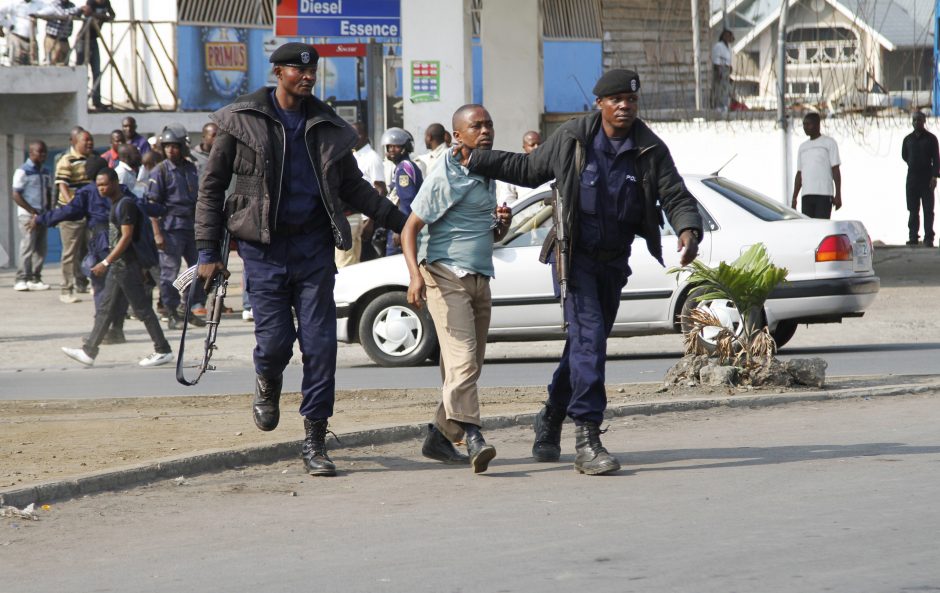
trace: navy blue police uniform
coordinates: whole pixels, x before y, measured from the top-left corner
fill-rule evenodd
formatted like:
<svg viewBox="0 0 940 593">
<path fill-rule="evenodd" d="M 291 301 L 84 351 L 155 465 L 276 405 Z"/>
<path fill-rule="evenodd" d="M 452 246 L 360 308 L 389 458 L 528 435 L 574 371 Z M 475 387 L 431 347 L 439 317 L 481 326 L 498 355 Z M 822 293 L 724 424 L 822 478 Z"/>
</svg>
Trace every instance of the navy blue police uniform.
<svg viewBox="0 0 940 593">
<path fill-rule="evenodd" d="M 305 139 L 306 114 L 303 110 L 289 111 L 279 107 L 273 89 L 268 97 L 285 133 L 282 185 L 270 245 L 240 239 L 237 243 L 239 254 L 244 261 L 246 282 L 254 315 L 256 343 L 254 361 L 257 374 L 272 379 L 279 378 L 292 357 L 294 340 L 299 340 L 304 370 L 301 389 L 303 397 L 300 412 L 304 417 L 325 418 L 332 416 L 335 384 L 336 344 L 336 324 L 335 303 L 332 296 L 335 279 L 334 244 L 329 217 L 323 205 L 319 180 L 311 162 Z M 291 311 L 293 307 L 297 315 L 296 327 Z"/>
<path fill-rule="evenodd" d="M 569 338 L 548 390 L 550 405 L 565 409 L 573 419 L 601 423 L 606 408 L 605 371 L 607 338 L 611 331 L 619 307 L 621 292 L 631 272 L 628 262 L 634 237 L 645 215 L 644 204 L 637 191 L 636 164 L 637 148 L 631 136 L 621 139 L 609 139 L 601 126 L 586 153 L 585 167 L 580 176 L 579 227 L 569 270 L 569 296 L 565 303 L 565 312 L 569 325 Z M 569 347 L 573 341 L 583 346 L 573 350 Z"/>
<path fill-rule="evenodd" d="M 411 206 L 423 182 L 423 178 L 420 168 L 411 160 L 406 158 L 397 165 L 394 171 L 390 190 L 391 194 L 397 196 L 399 209 L 406 217 L 410 215 L 412 210 Z M 386 255 L 401 254 L 401 247 L 394 245 L 392 232 L 387 232 Z"/>
<path fill-rule="evenodd" d="M 183 158 L 177 165 L 168 159 L 160 163 L 151 173 L 146 195 L 147 201 L 157 215 L 164 240 L 164 247 L 159 253 L 160 280 L 159 285 L 161 301 L 171 314 L 176 311 L 181 301 L 181 294 L 174 288 L 173 283 L 179 273 L 182 259 L 190 266 L 197 264 L 197 252 L 194 232 L 196 203 L 198 191 L 198 173 L 194 164 Z M 196 303 L 204 303 L 204 290 L 197 286 L 197 293 L 194 298 Z"/>
</svg>

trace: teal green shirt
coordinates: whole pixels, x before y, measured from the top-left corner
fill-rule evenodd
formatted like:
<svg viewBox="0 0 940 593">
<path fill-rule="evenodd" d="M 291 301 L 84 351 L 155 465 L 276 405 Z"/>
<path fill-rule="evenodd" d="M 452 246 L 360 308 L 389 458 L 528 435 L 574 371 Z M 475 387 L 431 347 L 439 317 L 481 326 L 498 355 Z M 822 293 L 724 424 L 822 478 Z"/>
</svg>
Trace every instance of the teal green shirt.
<svg viewBox="0 0 940 593">
<path fill-rule="evenodd" d="M 489 277 L 495 276 L 492 260 L 494 237 L 494 214 L 497 203 L 492 182 L 478 175 L 470 173 L 448 152 L 444 160 L 444 165 L 432 168 L 412 204 L 412 211 L 428 225 L 418 234 L 418 262 L 425 260 L 429 263 L 440 262 Z"/>
</svg>

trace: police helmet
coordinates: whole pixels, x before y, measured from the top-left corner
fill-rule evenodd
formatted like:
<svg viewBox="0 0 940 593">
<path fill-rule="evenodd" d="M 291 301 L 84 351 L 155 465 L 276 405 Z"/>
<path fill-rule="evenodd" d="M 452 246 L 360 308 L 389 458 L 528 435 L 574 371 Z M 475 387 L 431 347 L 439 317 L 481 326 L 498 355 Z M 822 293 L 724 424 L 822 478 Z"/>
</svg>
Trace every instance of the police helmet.
<svg viewBox="0 0 940 593">
<path fill-rule="evenodd" d="M 189 141 L 186 131 L 176 124 L 172 124 L 165 127 L 158 138 L 159 144 L 177 144 L 183 147 L 188 145 Z"/>
<path fill-rule="evenodd" d="M 388 145 L 393 145 L 404 146 L 405 153 L 411 153 L 414 149 L 414 143 L 413 138 L 410 133 L 403 129 L 397 127 L 393 127 L 386 130 L 381 137 L 380 144 L 383 148 Z"/>
</svg>

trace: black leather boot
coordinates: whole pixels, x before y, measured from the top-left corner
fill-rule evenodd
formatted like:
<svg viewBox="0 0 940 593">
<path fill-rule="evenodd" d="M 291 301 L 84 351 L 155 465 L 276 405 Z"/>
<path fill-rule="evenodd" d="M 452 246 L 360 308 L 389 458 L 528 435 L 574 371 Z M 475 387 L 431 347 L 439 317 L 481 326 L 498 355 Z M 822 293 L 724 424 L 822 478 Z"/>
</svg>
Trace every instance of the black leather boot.
<svg viewBox="0 0 940 593">
<path fill-rule="evenodd" d="M 302 454 L 305 466 L 309 474 L 315 476 L 336 476 L 335 466 L 328 456 L 325 442 L 328 423 L 328 419 L 321 419 L 313 420 L 304 418 L 305 438 L 302 449 Z"/>
<path fill-rule="evenodd" d="M 547 400 L 542 410 L 537 414 L 534 425 L 535 439 L 532 449 L 532 456 L 536 462 L 557 462 L 560 457 L 560 442 L 563 424 L 566 417 L 566 410 L 551 406 Z"/>
<path fill-rule="evenodd" d="M 197 327 L 206 327 L 206 322 L 203 318 L 191 312 L 189 318 L 189 322 L 192 326 Z M 176 313 L 181 323 L 185 316 L 185 305 L 181 304 L 177 309 Z"/>
<path fill-rule="evenodd" d="M 436 428 L 433 423 L 428 425 L 428 433 L 422 447 L 422 455 L 428 458 L 442 462 L 446 464 L 462 465 L 466 465 L 470 463 L 470 457 L 459 452 L 448 438 Z"/>
<path fill-rule="evenodd" d="M 581 425 L 576 427 L 576 452 L 575 469 L 580 473 L 590 475 L 599 475 L 614 472 L 620 469 L 620 463 L 615 457 L 611 456 L 601 442 L 600 437 L 602 433 L 597 423 L 585 422 Z"/>
<path fill-rule="evenodd" d="M 496 455 L 496 448 L 486 443 L 482 435 L 478 430 L 471 433 L 469 431 L 465 437 L 471 466 L 472 466 L 474 473 L 484 473 L 488 468 L 488 464 Z"/>
<path fill-rule="evenodd" d="M 274 379 L 269 379 L 259 374 L 256 377 L 256 384 L 252 406 L 253 418 L 256 425 L 261 431 L 271 431 L 277 427 L 279 420 L 279 402 L 282 386 L 282 375 Z"/>
</svg>

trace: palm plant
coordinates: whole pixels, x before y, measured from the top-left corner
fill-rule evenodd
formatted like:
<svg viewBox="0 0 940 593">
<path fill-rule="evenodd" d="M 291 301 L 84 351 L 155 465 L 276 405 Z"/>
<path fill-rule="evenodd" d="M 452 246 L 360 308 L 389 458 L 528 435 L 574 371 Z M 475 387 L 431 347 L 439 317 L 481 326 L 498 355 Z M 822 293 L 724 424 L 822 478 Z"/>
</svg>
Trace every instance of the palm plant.
<svg viewBox="0 0 940 593">
<path fill-rule="evenodd" d="M 689 272 L 688 283 L 693 287 L 689 297 L 697 302 L 720 300 L 731 301 L 742 319 L 742 330 L 736 334 L 723 326 L 715 316 L 706 310 L 697 308 L 684 318 L 692 327 L 686 338 L 686 354 L 706 354 L 697 337 L 705 327 L 715 328 L 716 356 L 722 361 L 733 361 L 737 364 L 743 357 L 745 366 L 749 367 L 758 359 L 765 360 L 774 354 L 775 344 L 763 321 L 763 306 L 771 292 L 786 279 L 789 270 L 773 265 L 763 244 L 757 242 L 730 264 L 721 261 L 716 268 L 710 267 L 697 259 L 685 267 L 669 269 L 669 273 Z"/>
</svg>

